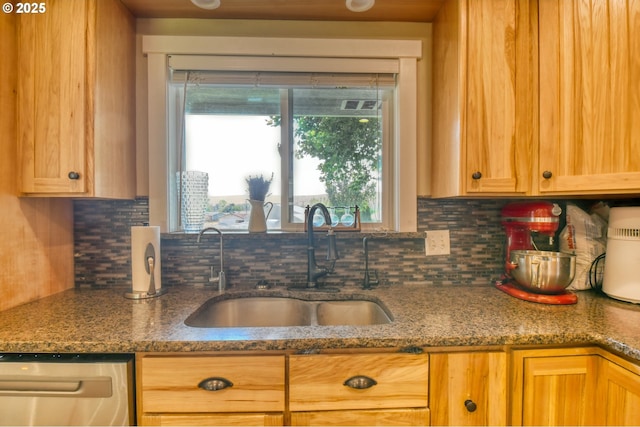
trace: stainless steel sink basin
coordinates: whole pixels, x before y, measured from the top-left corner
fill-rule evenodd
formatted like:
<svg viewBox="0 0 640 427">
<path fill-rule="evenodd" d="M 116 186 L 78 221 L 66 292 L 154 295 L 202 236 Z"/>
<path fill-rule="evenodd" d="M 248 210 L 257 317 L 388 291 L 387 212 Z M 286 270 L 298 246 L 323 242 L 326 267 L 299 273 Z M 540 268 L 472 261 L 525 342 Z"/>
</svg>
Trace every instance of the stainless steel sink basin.
<svg viewBox="0 0 640 427">
<path fill-rule="evenodd" d="M 246 297 L 222 300 L 215 298 L 206 302 L 201 306 L 184 321 L 187 326 L 206 328 L 253 327 L 274 327 L 328 325 L 367 325 L 391 323 L 391 316 L 376 302 L 365 300 L 333 300 L 309 301 L 286 297 Z"/>
<path fill-rule="evenodd" d="M 372 301 L 360 300 L 349 300 L 347 301 L 330 301 L 319 303 L 317 307 L 317 321 L 319 325 L 361 325 L 382 324 L 391 322 L 390 318 L 380 305 Z"/>
<path fill-rule="evenodd" d="M 212 299 L 205 303 L 186 319 L 185 325 L 196 327 L 253 327 L 286 326 L 302 326 L 311 324 L 312 308 L 305 301 L 291 298 L 250 297 L 217 301 Z"/>
</svg>

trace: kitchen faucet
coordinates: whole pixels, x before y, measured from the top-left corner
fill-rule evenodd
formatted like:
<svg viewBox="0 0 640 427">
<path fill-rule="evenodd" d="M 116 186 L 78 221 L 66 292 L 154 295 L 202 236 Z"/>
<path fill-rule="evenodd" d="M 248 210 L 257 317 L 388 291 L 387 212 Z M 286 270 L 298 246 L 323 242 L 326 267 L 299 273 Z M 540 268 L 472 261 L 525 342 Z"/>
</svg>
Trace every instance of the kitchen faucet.
<svg viewBox="0 0 640 427">
<path fill-rule="evenodd" d="M 363 240 L 364 262 L 365 271 L 364 272 L 364 276 L 362 284 L 363 289 L 370 289 L 374 286 L 379 284 L 378 274 L 376 270 L 369 270 L 368 249 L 368 244 L 369 238 L 364 236 Z M 374 275 L 372 280 L 371 275 Z"/>
<path fill-rule="evenodd" d="M 200 243 L 203 235 L 206 231 L 211 230 L 217 232 L 220 236 L 220 270 L 217 277 L 214 277 L 214 268 L 212 265 L 211 268 L 209 282 L 212 283 L 218 283 L 219 292 L 223 292 L 226 288 L 226 279 L 223 264 L 224 257 L 223 242 L 223 233 L 218 229 L 214 227 L 207 227 L 200 231 L 197 238 L 197 243 Z"/>
<path fill-rule="evenodd" d="M 332 221 L 331 216 L 326 206 L 321 203 L 316 203 L 309 209 L 307 219 L 307 233 L 308 237 L 307 250 L 307 288 L 317 288 L 317 279 L 333 272 L 336 260 L 339 258 L 337 250 L 334 231 L 331 225 Z M 320 209 L 325 219 L 325 223 L 329 225 L 329 230 L 327 234 L 328 240 L 327 260 L 329 261 L 329 265 L 324 268 L 318 266 L 315 259 L 315 249 L 313 225 L 313 219 L 317 209 Z"/>
</svg>

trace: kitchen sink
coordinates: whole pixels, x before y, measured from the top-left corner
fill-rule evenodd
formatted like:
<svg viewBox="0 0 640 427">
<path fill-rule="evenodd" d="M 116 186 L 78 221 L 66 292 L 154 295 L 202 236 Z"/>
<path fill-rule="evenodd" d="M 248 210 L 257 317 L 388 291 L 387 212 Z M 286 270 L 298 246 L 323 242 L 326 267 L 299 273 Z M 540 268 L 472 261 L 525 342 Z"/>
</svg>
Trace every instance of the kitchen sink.
<svg viewBox="0 0 640 427">
<path fill-rule="evenodd" d="M 391 319 L 380 305 L 374 302 L 365 300 L 349 300 L 345 301 L 330 301 L 322 302 L 317 305 L 317 321 L 319 325 L 366 325 L 390 323 Z"/>
<path fill-rule="evenodd" d="M 195 327 L 258 327 L 281 326 L 303 326 L 311 324 L 312 312 L 312 307 L 303 300 L 288 298 L 251 297 L 247 298 L 230 299 L 217 301 L 213 299 L 206 302 L 185 320 L 185 325 Z"/>
<path fill-rule="evenodd" d="M 380 305 L 375 302 L 367 300 L 330 300 L 310 301 L 287 297 L 245 297 L 221 300 L 217 298 L 210 299 L 193 312 L 185 321 L 186 326 L 205 328 L 256 327 L 275 327 L 329 325 L 369 325 L 391 323 L 391 317 Z"/>
</svg>

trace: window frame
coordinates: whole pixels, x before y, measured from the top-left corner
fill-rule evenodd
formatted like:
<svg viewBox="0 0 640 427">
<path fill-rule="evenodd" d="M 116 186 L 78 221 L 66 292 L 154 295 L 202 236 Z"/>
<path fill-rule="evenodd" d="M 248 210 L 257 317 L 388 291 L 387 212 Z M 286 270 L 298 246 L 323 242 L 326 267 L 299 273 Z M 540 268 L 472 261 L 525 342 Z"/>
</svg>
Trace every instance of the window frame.
<svg viewBox="0 0 640 427">
<path fill-rule="evenodd" d="M 416 232 L 417 225 L 417 60 L 421 58 L 422 42 L 418 40 L 262 38 L 246 37 L 154 36 L 142 36 L 142 50 L 147 59 L 149 175 L 149 215 L 151 224 L 160 226 L 161 232 L 171 232 L 177 230 L 177 215 L 173 213 L 169 202 L 172 198 L 170 181 L 172 160 L 175 155 L 175 147 L 170 147 L 168 120 L 169 108 L 167 83 L 170 71 L 168 66 L 169 58 L 179 55 L 190 56 L 190 68 L 194 62 L 202 61 L 203 67 L 210 67 L 210 60 L 215 59 L 216 69 L 243 71 L 327 72 L 395 73 L 397 77 L 395 108 L 394 144 L 390 147 L 394 163 L 392 180 L 384 183 L 385 191 L 389 191 L 387 212 L 391 212 L 393 216 L 385 231 Z"/>
</svg>

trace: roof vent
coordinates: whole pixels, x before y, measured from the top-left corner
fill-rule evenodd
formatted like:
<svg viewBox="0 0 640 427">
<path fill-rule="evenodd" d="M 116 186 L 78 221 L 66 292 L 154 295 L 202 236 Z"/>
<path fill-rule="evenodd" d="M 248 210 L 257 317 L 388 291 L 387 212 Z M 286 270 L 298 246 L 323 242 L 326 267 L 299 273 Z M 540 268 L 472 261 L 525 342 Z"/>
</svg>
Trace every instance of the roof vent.
<svg viewBox="0 0 640 427">
<path fill-rule="evenodd" d="M 343 100 L 341 106 L 341 110 L 358 111 L 374 111 L 380 109 L 382 102 L 381 100 Z"/>
</svg>

